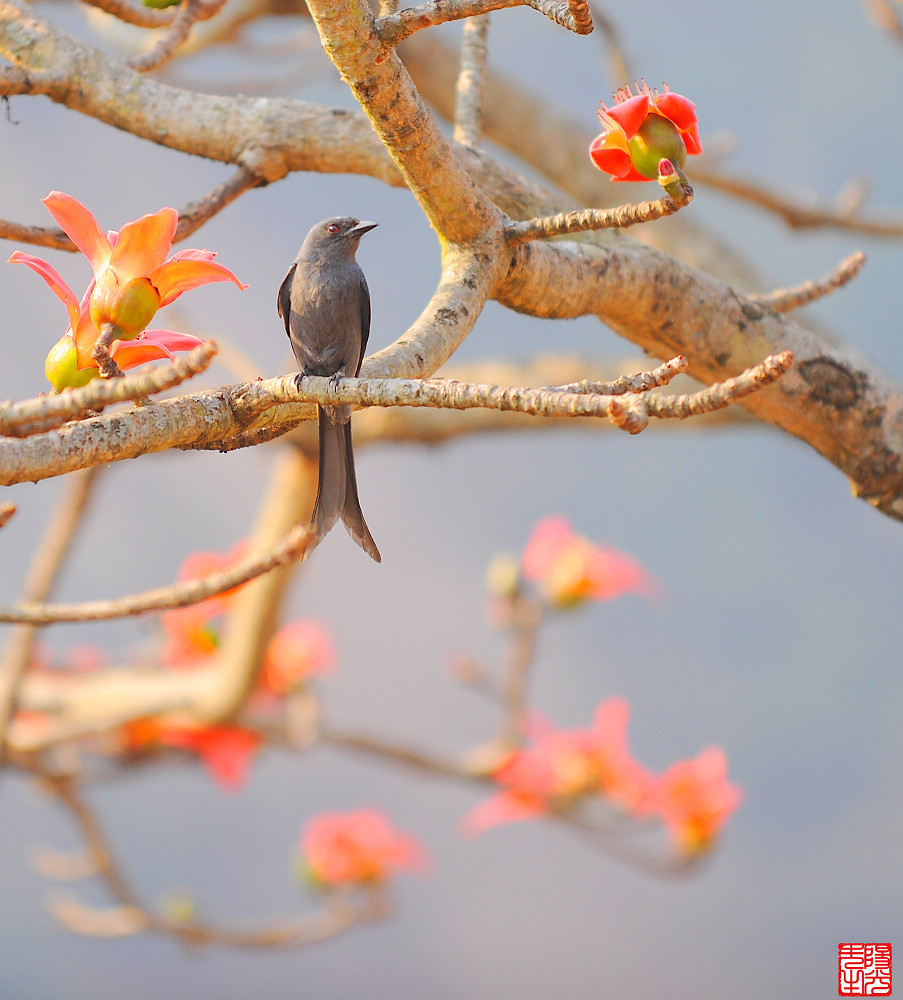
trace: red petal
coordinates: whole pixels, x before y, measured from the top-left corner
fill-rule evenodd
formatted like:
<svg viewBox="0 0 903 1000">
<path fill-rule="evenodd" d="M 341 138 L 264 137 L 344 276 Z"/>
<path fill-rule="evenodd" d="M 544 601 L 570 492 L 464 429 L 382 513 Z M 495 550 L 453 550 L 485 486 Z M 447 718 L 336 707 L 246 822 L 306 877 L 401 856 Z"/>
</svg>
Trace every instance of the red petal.
<svg viewBox="0 0 903 1000">
<path fill-rule="evenodd" d="M 184 249 L 173 254 L 169 261 L 190 260 L 204 260 L 208 261 L 213 260 L 216 255 L 215 252 L 202 249 L 192 249 Z"/>
<path fill-rule="evenodd" d="M 543 815 L 545 811 L 538 799 L 531 801 L 522 796 L 518 796 L 507 792 L 501 792 L 476 806 L 467 813 L 461 823 L 462 832 L 471 835 L 477 835 L 496 825 L 528 819 Z"/>
<path fill-rule="evenodd" d="M 7 262 L 20 262 L 25 264 L 41 276 L 61 301 L 66 305 L 69 316 L 71 329 L 74 331 L 77 327 L 79 319 L 79 305 L 74 293 L 54 268 L 48 263 L 42 259 L 33 255 L 15 251 Z"/>
<path fill-rule="evenodd" d="M 76 199 L 61 192 L 54 191 L 42 200 L 50 213 L 79 249 L 88 259 L 96 277 L 103 271 L 109 262 L 111 250 L 109 241 L 100 229 L 93 215 Z"/>
<path fill-rule="evenodd" d="M 182 256 L 180 260 L 174 258 L 148 276 L 161 295 L 161 308 L 173 301 L 182 293 L 208 283 L 224 281 L 233 281 L 242 291 L 248 286 L 241 283 L 233 273 L 223 266 L 209 260 L 193 259 Z"/>
<path fill-rule="evenodd" d="M 644 94 L 640 94 L 617 104 L 606 112 L 623 130 L 628 140 L 635 136 L 646 117 L 650 103 L 649 97 Z"/>
<path fill-rule="evenodd" d="M 178 213 L 173 208 L 164 208 L 157 212 L 128 223 L 119 231 L 110 262 L 122 284 L 136 277 L 148 276 L 162 266 L 170 250 L 178 221 Z"/>
<path fill-rule="evenodd" d="M 597 167 L 604 172 L 611 174 L 611 181 L 648 181 L 649 179 L 639 174 L 632 165 L 628 152 L 616 146 L 607 145 L 599 141 L 607 139 L 614 134 L 610 132 L 608 136 L 601 136 L 594 140 L 589 149 L 590 156 Z"/>
<path fill-rule="evenodd" d="M 662 95 L 655 97 L 654 102 L 655 109 L 671 121 L 682 131 L 690 131 L 696 127 L 698 122 L 695 110 L 695 104 L 681 95 L 672 92 L 668 92 Z"/>
<path fill-rule="evenodd" d="M 189 350 L 204 343 L 204 341 L 191 335 L 174 331 L 157 329 L 144 331 L 140 337 L 131 341 L 114 341 L 111 354 L 122 369 L 132 368 L 153 360 L 165 359 L 173 360 L 174 352 Z"/>
</svg>

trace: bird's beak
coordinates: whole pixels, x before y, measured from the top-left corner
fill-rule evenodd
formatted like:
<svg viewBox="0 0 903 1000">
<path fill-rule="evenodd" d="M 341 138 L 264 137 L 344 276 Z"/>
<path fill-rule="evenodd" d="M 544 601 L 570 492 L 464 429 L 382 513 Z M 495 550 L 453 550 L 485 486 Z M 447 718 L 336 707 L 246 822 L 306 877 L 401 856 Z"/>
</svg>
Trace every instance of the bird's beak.
<svg viewBox="0 0 903 1000">
<path fill-rule="evenodd" d="M 378 223 L 367 221 L 361 221 L 349 231 L 349 235 L 352 234 L 361 236 L 370 231 L 378 226 Z"/>
</svg>

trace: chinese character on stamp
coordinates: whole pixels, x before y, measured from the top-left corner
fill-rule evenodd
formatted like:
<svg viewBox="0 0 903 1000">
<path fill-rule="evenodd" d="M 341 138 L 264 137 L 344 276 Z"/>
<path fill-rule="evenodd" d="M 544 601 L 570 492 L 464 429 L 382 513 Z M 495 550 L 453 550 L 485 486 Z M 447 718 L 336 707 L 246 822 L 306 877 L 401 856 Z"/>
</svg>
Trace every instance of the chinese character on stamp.
<svg viewBox="0 0 903 1000">
<path fill-rule="evenodd" d="M 892 947 L 890 943 L 839 943 L 838 948 L 838 969 L 839 995 L 849 997 L 888 996 L 892 995 Z"/>
</svg>

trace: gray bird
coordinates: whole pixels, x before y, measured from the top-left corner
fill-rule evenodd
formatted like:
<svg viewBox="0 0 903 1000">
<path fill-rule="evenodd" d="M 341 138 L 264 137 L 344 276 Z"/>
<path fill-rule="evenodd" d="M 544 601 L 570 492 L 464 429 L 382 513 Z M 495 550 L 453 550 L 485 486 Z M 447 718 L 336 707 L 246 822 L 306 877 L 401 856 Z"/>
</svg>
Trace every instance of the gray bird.
<svg viewBox="0 0 903 1000">
<path fill-rule="evenodd" d="M 277 304 L 302 375 L 341 377 L 358 377 L 369 335 L 371 310 L 368 286 L 355 256 L 361 237 L 378 225 L 348 217 L 334 217 L 316 223 L 307 235 L 279 290 Z M 319 542 L 341 517 L 352 538 L 378 563 L 382 559 L 363 517 L 358 497 L 352 447 L 350 405 L 318 406 L 319 438 L 319 484 L 311 521 Z"/>
</svg>

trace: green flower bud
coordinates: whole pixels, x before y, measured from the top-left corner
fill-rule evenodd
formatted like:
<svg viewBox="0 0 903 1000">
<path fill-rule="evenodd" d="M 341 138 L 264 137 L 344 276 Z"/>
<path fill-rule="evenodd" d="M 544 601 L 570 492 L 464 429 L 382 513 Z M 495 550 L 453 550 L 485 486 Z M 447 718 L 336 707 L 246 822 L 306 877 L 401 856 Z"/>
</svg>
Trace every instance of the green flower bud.
<svg viewBox="0 0 903 1000">
<path fill-rule="evenodd" d="M 638 173 L 651 179 L 657 178 L 659 161 L 666 159 L 677 167 L 682 167 L 686 161 L 687 152 L 686 147 L 678 129 L 670 120 L 658 114 L 651 114 L 646 117 L 635 136 L 628 143 L 631 163 Z"/>
<path fill-rule="evenodd" d="M 45 373 L 50 383 L 56 391 L 60 391 L 66 388 L 77 388 L 85 385 L 99 374 L 98 369 L 94 367 L 79 370 L 77 366 L 78 359 L 76 346 L 71 336 L 67 333 L 54 346 L 47 355 L 45 362 Z"/>
</svg>

